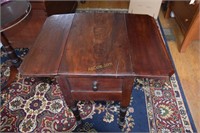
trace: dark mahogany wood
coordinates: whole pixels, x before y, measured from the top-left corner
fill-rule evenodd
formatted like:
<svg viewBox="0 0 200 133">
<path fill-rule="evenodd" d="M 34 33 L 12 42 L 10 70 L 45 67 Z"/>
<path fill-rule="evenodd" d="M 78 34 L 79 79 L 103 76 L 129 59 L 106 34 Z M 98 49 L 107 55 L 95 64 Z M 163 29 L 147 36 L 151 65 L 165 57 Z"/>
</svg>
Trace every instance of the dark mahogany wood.
<svg viewBox="0 0 200 133">
<path fill-rule="evenodd" d="M 162 77 L 170 76 L 174 71 L 169 57 L 165 47 L 160 33 L 158 29 L 158 26 L 155 21 L 152 17 L 146 15 L 146 16 L 139 15 L 134 17 L 130 14 L 127 14 L 126 17 L 127 32 L 130 44 L 130 48 L 129 50 L 133 69 L 136 75 L 136 76 L 151 77 Z"/>
<path fill-rule="evenodd" d="M 37 76 L 42 75 L 42 76 L 57 75 L 62 55 L 69 32 L 74 15 L 72 14 L 68 14 L 70 15 L 58 15 L 52 16 L 47 18 L 42 29 L 37 38 L 34 45 L 31 49 L 31 50 L 26 57 L 23 64 L 25 64 L 20 67 L 20 71 L 25 75 Z"/>
<path fill-rule="evenodd" d="M 75 14 L 73 22 L 67 42 L 67 47 L 64 51 L 62 59 L 59 70 L 59 74 L 61 75 L 78 76 L 76 75 L 87 76 L 117 76 L 131 75 L 135 72 L 131 69 L 132 65 L 129 49 L 129 43 L 126 32 L 125 14 L 116 14 L 114 15 L 110 13 L 104 14 L 98 14 L 90 13 L 88 14 Z"/>
<path fill-rule="evenodd" d="M 30 52 L 25 60 L 26 65 L 22 65 L 21 72 L 25 75 L 39 76 L 58 75 L 68 75 L 69 77 L 84 76 L 114 76 L 118 77 L 123 76 L 132 76 L 155 77 L 167 77 L 174 72 L 162 39 L 154 19 L 147 15 L 119 14 L 97 14 L 89 13 L 87 14 L 79 14 L 57 15 L 49 17 L 45 23 L 42 30 Z M 36 60 L 37 58 L 37 63 L 33 62 Z"/>
<path fill-rule="evenodd" d="M 56 15 L 48 18 L 45 23 L 34 45 L 20 67 L 21 74 L 25 76 L 34 76 L 41 77 L 46 76 L 56 76 L 61 90 L 68 105 L 72 110 L 77 120 L 81 124 L 81 118 L 77 109 L 76 104 L 76 100 L 113 100 L 120 101 L 120 111 L 119 124 L 121 128 L 123 126 L 127 108 L 129 105 L 134 77 L 153 77 L 168 78 L 173 72 L 173 68 L 170 59 L 166 50 L 158 28 L 155 21 L 152 17 L 145 15 L 122 14 L 104 13 L 84 13 L 80 14 Z"/>
</svg>

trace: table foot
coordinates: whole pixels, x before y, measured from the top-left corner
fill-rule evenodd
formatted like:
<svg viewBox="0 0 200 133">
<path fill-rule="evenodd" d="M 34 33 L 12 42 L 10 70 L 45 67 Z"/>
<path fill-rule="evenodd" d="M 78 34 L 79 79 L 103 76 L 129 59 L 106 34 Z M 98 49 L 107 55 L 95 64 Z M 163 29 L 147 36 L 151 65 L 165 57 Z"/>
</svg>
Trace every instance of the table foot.
<svg viewBox="0 0 200 133">
<path fill-rule="evenodd" d="M 52 79 L 54 78 L 48 77 L 39 77 L 38 79 L 45 83 L 50 84 L 50 86 L 53 82 Z"/>
<path fill-rule="evenodd" d="M 77 123 L 77 125 L 82 125 L 82 119 L 81 119 L 79 111 L 77 106 L 73 107 L 71 107 L 71 109 L 76 119 Z"/>
<path fill-rule="evenodd" d="M 16 60 L 11 60 L 12 64 L 17 68 L 21 65 L 22 61 L 22 59 L 18 57 L 19 58 L 14 59 Z"/>
<path fill-rule="evenodd" d="M 120 114 L 118 124 L 120 128 L 124 128 L 123 127 L 125 123 L 125 117 L 127 110 L 127 108 L 121 107 L 120 110 Z"/>
<path fill-rule="evenodd" d="M 78 127 L 81 127 L 83 125 L 83 121 L 81 119 L 80 121 L 76 121 Z"/>
<path fill-rule="evenodd" d="M 15 66 L 11 66 L 10 69 L 10 75 L 7 82 L 1 86 L 1 91 L 2 91 L 7 88 L 12 84 L 15 79 L 18 72 L 17 68 Z"/>
</svg>

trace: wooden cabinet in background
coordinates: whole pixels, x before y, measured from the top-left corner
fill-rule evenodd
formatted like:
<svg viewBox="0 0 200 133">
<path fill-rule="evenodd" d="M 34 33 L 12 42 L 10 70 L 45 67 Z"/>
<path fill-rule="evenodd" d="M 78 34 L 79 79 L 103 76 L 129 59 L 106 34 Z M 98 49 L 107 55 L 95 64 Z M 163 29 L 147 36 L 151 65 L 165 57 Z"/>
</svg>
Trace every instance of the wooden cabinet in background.
<svg viewBox="0 0 200 133">
<path fill-rule="evenodd" d="M 170 1 L 168 4 L 168 11 L 166 15 L 167 16 L 169 16 L 169 14 L 172 10 L 174 12 L 175 16 L 175 18 L 177 22 L 180 27 L 181 31 L 183 32 L 184 38 L 184 39 L 181 45 L 180 52 L 184 52 L 189 45 L 190 45 L 193 40 L 195 40 L 199 39 L 199 24 L 200 26 L 199 19 L 199 4 L 197 1 L 193 4 L 188 4 L 191 2 L 187 1 Z"/>
</svg>

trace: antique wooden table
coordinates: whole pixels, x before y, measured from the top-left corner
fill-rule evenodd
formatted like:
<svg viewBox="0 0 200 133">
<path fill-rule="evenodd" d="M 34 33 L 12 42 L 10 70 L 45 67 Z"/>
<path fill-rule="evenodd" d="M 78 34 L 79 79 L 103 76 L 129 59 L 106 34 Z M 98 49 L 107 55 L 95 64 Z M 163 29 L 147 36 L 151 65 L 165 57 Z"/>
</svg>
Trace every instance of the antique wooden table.
<svg viewBox="0 0 200 133">
<path fill-rule="evenodd" d="M 24 60 L 19 70 L 21 74 L 25 76 L 46 77 L 57 77 L 58 82 L 67 104 L 72 110 L 79 124 L 81 120 L 76 104 L 76 101 L 81 100 L 115 100 L 120 101 L 120 112 L 119 125 L 123 126 L 125 116 L 127 108 L 129 105 L 134 77 L 152 77 L 167 78 L 174 72 L 170 59 L 166 50 L 158 28 L 156 22 L 152 17 L 145 15 L 102 13 L 84 13 L 80 14 L 52 15 L 46 21 L 32 48 Z"/>
</svg>

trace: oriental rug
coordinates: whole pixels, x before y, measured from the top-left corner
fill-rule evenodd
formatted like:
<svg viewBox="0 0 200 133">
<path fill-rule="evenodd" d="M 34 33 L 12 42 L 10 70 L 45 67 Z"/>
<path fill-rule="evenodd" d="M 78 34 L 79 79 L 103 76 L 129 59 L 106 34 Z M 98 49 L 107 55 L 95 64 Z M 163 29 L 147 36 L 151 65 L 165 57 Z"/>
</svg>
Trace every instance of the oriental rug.
<svg viewBox="0 0 200 133">
<path fill-rule="evenodd" d="M 196 129 L 182 89 L 176 73 L 168 80 L 144 78 L 137 78 L 133 79 L 133 89 L 129 108 L 128 109 L 125 120 L 125 124 L 122 129 L 119 128 L 117 123 L 118 119 L 119 103 L 112 101 L 107 102 L 99 101 L 88 101 L 90 102 L 79 101 L 78 105 L 83 121 L 83 127 L 77 127 L 75 117 L 64 101 L 60 88 L 56 80 L 52 78 L 52 83 L 50 84 L 43 82 L 37 78 L 29 77 L 23 77 L 18 73 L 15 80 L 10 87 L 2 91 L 1 90 L 0 99 L 1 104 L 0 109 L 0 132 L 69 132 L 73 131 L 80 132 L 158 132 L 162 133 L 179 132 L 196 132 Z M 10 71 L 10 65 L 11 65 L 5 52 L 1 51 L 1 84 L 5 83 L 8 78 Z M 23 59 L 28 52 L 28 49 L 15 49 L 17 55 Z"/>
</svg>

